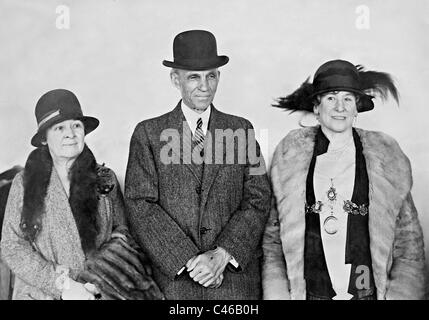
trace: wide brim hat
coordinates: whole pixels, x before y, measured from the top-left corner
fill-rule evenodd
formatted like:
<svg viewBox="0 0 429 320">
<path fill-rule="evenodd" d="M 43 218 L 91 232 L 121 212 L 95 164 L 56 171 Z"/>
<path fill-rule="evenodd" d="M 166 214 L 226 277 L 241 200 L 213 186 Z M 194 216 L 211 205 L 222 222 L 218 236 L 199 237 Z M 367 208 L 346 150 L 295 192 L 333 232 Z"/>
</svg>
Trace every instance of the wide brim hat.
<svg viewBox="0 0 429 320">
<path fill-rule="evenodd" d="M 395 85 L 390 75 L 386 73 L 373 71 L 365 71 L 362 65 L 356 65 L 344 60 L 333 60 L 325 63 L 318 68 L 313 78 L 313 82 L 311 84 L 308 78 L 298 89 L 288 96 L 280 98 L 275 106 L 292 111 L 302 111 L 313 112 L 314 103 L 315 97 L 324 93 L 340 91 L 347 91 L 356 94 L 359 98 L 357 105 L 357 111 L 362 112 L 371 111 L 374 107 L 373 99 L 377 93 L 384 99 L 390 94 L 398 101 L 398 93 Z"/>
<path fill-rule="evenodd" d="M 358 111 L 363 112 L 371 110 L 374 108 L 374 104 L 372 100 L 374 97 L 365 93 L 362 88 L 363 86 L 360 80 L 359 72 L 356 66 L 347 61 L 341 60 L 334 60 L 325 63 L 319 67 L 314 76 L 313 84 L 314 88 L 314 91 L 310 97 L 311 98 L 324 93 L 336 91 L 346 91 L 354 93 L 359 96 L 360 101 Z"/>
<path fill-rule="evenodd" d="M 44 94 L 38 101 L 36 105 L 35 112 L 38 128 L 37 133 L 31 138 L 31 144 L 36 147 L 40 147 L 45 136 L 46 130 L 52 126 L 63 121 L 70 120 L 80 120 L 84 125 L 85 135 L 91 132 L 98 127 L 99 121 L 97 118 L 83 115 L 81 106 L 75 94 L 69 90 L 61 89 L 55 89 Z"/>
<path fill-rule="evenodd" d="M 192 70 L 199 71 L 212 69 L 220 67 L 228 63 L 229 59 L 226 55 L 218 55 L 217 50 L 217 45 L 215 36 L 211 32 L 203 30 L 189 30 L 191 31 L 186 31 L 179 34 L 174 38 L 173 45 L 173 53 L 174 61 L 163 60 L 163 65 L 168 67 L 186 70 Z"/>
</svg>

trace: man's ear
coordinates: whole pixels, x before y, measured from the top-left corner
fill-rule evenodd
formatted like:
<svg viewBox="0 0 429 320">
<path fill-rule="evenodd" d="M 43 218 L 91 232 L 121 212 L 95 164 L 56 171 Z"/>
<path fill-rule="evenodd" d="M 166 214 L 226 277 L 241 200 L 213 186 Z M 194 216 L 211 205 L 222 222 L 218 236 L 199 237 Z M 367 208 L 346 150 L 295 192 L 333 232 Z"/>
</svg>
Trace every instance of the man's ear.
<svg viewBox="0 0 429 320">
<path fill-rule="evenodd" d="M 179 77 L 178 73 L 174 70 L 173 69 L 170 73 L 170 78 L 173 85 L 174 86 L 179 89 L 180 89 L 179 78 Z"/>
</svg>

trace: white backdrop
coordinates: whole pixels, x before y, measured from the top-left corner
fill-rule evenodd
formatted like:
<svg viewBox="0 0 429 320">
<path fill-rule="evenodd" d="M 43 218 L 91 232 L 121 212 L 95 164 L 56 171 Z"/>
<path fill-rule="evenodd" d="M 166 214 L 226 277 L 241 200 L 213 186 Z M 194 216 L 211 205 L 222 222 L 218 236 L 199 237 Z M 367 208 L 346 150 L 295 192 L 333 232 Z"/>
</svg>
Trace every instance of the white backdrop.
<svg viewBox="0 0 429 320">
<path fill-rule="evenodd" d="M 122 184 L 128 156 L 129 140 L 135 126 L 139 121 L 165 113 L 175 107 L 180 95 L 169 81 L 169 69 L 160 64 L 163 59 L 172 60 L 172 40 L 178 32 L 191 29 L 207 29 L 214 33 L 218 41 L 218 52 L 230 56 L 230 62 L 221 69 L 221 78 L 214 104 L 222 111 L 247 117 L 254 125 L 256 130 L 264 130 L 267 138 L 260 141 L 268 163 L 276 145 L 290 130 L 298 127 L 299 115 L 289 115 L 269 106 L 276 97 L 292 92 L 325 61 L 340 58 L 394 75 L 401 95 L 400 107 L 392 101 L 384 104 L 377 100 L 375 111 L 359 115 L 358 126 L 366 129 L 383 131 L 393 136 L 412 161 L 414 180 L 413 194 L 425 234 L 426 248 L 429 248 L 429 214 L 426 204 L 429 184 L 428 87 L 429 70 L 426 59 L 429 55 L 429 0 L 388 1 L 364 0 L 299 1 L 285 0 L 218 0 L 214 1 L 196 0 L 143 0 L 114 1 L 76 0 L 0 0 L 0 168 L 1 172 L 16 164 L 23 165 L 31 149 L 30 140 L 36 129 L 34 107 L 39 97 L 47 91 L 56 88 L 68 88 L 77 94 L 85 114 L 99 117 L 101 126 L 87 137 L 87 142 L 99 161 L 115 170 Z"/>
</svg>

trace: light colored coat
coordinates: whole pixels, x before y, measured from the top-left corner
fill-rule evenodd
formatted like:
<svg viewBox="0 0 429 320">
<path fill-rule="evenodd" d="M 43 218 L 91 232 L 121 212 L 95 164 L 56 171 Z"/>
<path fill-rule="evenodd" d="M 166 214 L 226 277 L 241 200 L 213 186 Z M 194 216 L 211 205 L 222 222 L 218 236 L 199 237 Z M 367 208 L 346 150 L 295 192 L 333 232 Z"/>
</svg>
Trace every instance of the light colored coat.
<svg viewBox="0 0 429 320">
<path fill-rule="evenodd" d="M 411 194 L 412 176 L 410 163 L 394 139 L 383 133 L 356 129 L 362 143 L 369 180 L 369 224 L 370 246 L 374 278 L 377 291 L 377 299 L 423 299 L 425 286 L 423 235 Z M 305 212 L 306 178 L 313 153 L 315 136 L 318 126 L 291 131 L 278 145 L 274 154 L 271 166 L 271 179 L 275 198 L 265 232 L 263 240 L 264 257 L 262 278 L 264 299 L 306 299 L 306 286 L 304 275 Z"/>
<path fill-rule="evenodd" d="M 45 300 L 60 299 L 61 291 L 55 287 L 55 281 L 60 275 L 54 271 L 57 265 L 64 265 L 70 268 L 72 278 L 76 278 L 77 274 L 83 269 L 85 258 L 78 231 L 68 199 L 57 172 L 54 168 L 52 171 L 45 201 L 45 211 L 42 217 L 42 229 L 35 240 L 40 252 L 35 251 L 27 240 L 24 240 L 22 232 L 19 225 L 22 211 L 24 190 L 23 185 L 23 172 L 16 175 L 10 191 L 5 214 L 1 244 L 2 259 L 7 263 L 16 276 L 13 295 L 13 300 Z M 107 197 L 100 196 L 98 208 L 100 231 L 95 242 L 98 245 L 109 239 L 112 232 L 112 228 L 125 226 L 123 201 L 119 186 L 113 172 L 110 171 L 116 185 Z"/>
</svg>

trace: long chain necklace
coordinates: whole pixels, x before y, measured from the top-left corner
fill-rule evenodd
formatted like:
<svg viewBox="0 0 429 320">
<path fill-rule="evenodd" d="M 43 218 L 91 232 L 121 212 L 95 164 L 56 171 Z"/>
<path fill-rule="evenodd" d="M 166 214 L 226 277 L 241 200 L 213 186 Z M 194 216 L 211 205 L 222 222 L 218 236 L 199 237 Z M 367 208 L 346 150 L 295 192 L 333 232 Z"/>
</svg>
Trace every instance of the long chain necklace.
<svg viewBox="0 0 429 320">
<path fill-rule="evenodd" d="M 334 181 L 341 173 L 341 171 L 334 176 L 335 177 L 330 177 L 330 187 L 326 193 L 330 210 L 330 215 L 325 219 L 323 223 L 323 227 L 326 233 L 330 235 L 335 235 L 338 231 L 338 219 L 334 213 L 334 206 L 336 203 L 338 194 L 334 185 Z M 336 154 L 339 150 L 343 149 L 340 156 L 336 160 L 336 162 L 340 163 L 349 146 L 349 141 L 344 146 L 338 149 L 334 153 Z"/>
<path fill-rule="evenodd" d="M 329 202 L 330 210 L 330 214 L 324 221 L 323 225 L 325 232 L 326 232 L 330 235 L 336 234 L 338 230 L 338 219 L 334 214 L 333 209 L 337 199 L 337 193 L 335 188 L 333 184 L 333 178 L 331 178 L 331 185 L 327 192 L 327 197 Z"/>
</svg>

